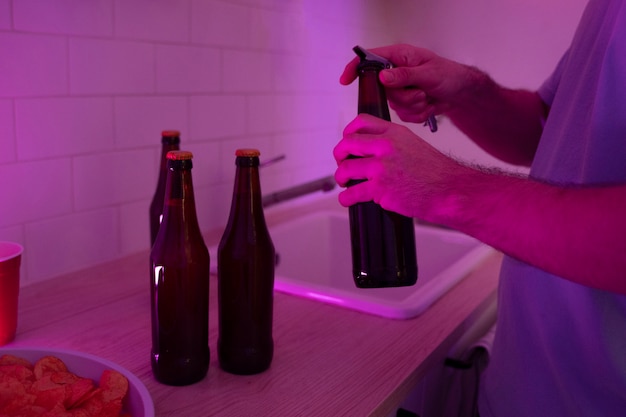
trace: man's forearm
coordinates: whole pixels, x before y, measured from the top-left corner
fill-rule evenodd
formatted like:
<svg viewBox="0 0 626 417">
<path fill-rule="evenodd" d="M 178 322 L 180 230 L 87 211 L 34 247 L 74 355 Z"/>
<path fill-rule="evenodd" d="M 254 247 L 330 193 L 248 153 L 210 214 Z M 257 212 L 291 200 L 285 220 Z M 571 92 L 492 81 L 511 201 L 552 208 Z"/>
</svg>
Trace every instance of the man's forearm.
<svg viewBox="0 0 626 417">
<path fill-rule="evenodd" d="M 464 83 L 467 87 L 463 89 L 455 103 L 446 114 L 457 127 L 488 153 L 504 161 L 512 164 L 529 166 L 534 156 L 542 130 L 544 120 L 547 114 L 547 108 L 538 95 L 534 92 L 523 90 L 512 90 L 501 87 L 491 79 L 488 75 L 473 67 L 467 67 L 467 77 Z"/>
<path fill-rule="evenodd" d="M 626 185 L 599 187 L 559 187 L 523 178 L 471 169 L 466 169 L 463 175 L 453 177 L 445 198 L 446 202 L 440 206 L 447 211 L 442 223 L 465 232 L 514 257 L 552 273 L 580 284 L 626 295 Z"/>
</svg>

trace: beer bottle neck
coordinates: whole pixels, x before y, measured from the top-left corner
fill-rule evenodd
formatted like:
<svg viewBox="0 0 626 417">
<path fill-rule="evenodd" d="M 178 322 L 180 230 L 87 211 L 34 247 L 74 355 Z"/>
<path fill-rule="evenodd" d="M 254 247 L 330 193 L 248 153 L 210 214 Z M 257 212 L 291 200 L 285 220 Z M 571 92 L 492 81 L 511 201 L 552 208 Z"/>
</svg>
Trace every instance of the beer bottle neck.
<svg viewBox="0 0 626 417">
<path fill-rule="evenodd" d="M 364 113 L 372 115 L 388 121 L 391 120 L 384 87 L 380 82 L 378 77 L 380 72 L 380 67 L 374 66 L 363 66 L 359 71 L 358 113 Z"/>
<path fill-rule="evenodd" d="M 229 222 L 238 221 L 264 221 L 259 172 L 259 161 L 258 157 L 236 157 L 236 164 L 237 168 L 236 170 L 235 181 Z"/>
<path fill-rule="evenodd" d="M 167 177 L 163 217 L 163 224 L 172 223 L 184 224 L 185 228 L 199 229 L 195 207 L 195 201 L 191 171 L 191 160 L 181 160 L 173 161 L 169 160 L 168 163 Z"/>
</svg>

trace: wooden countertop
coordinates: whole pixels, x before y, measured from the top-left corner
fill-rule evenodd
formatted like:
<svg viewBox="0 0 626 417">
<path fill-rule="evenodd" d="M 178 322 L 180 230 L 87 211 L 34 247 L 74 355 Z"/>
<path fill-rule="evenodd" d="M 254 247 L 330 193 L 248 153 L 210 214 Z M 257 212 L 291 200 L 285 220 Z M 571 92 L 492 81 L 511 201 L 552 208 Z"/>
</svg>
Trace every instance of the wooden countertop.
<svg viewBox="0 0 626 417">
<path fill-rule="evenodd" d="M 151 393 L 158 416 L 386 416 L 394 410 L 431 366 L 441 363 L 447 352 L 462 333 L 469 319 L 492 301 L 495 294 L 501 255 L 494 253 L 421 316 L 410 320 L 390 320 L 280 293 L 275 294 L 274 319 L 275 352 L 271 368 L 262 374 L 251 376 L 234 376 L 220 370 L 217 361 L 217 300 L 216 277 L 211 276 L 210 317 L 210 336 L 211 362 L 207 377 L 199 383 L 185 387 L 169 387 L 156 382 L 151 373 L 149 356 L 151 340 L 148 256 L 145 252 L 22 288 L 17 338 L 8 347 L 30 346 L 64 348 L 91 353 L 120 364 L 141 379 Z M 276 207 L 267 211 L 268 223 L 275 223 L 328 205 L 328 201 L 291 208 Z M 209 233 L 206 244 L 216 243 L 222 233 Z"/>
</svg>

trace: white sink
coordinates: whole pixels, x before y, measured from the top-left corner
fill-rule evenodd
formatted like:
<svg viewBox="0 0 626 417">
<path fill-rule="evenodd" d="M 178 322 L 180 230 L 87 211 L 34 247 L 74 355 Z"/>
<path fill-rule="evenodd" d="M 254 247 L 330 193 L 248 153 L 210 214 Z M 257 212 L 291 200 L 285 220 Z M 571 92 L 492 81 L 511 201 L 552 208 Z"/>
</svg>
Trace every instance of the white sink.
<svg viewBox="0 0 626 417">
<path fill-rule="evenodd" d="M 275 290 L 387 318 L 404 319 L 416 317 L 467 275 L 479 263 L 494 250 L 471 237 L 455 231 L 428 226 L 416 225 L 416 245 L 418 265 L 418 278 L 416 286 L 375 289 L 362 289 L 355 286 L 352 275 L 348 211 L 340 212 L 328 210 L 319 212 L 282 223 L 269 229 L 279 260 L 275 277 Z"/>
</svg>

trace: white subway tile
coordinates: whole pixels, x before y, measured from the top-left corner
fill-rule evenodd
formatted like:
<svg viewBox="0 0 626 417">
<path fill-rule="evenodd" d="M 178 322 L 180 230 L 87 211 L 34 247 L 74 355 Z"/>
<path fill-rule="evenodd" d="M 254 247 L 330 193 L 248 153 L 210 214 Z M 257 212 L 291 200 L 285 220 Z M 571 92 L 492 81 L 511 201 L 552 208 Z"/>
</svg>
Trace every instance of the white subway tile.
<svg viewBox="0 0 626 417">
<path fill-rule="evenodd" d="M 117 148 L 125 148 L 141 146 L 149 146 L 161 149 L 161 131 L 166 130 L 177 130 L 181 132 L 181 141 L 187 141 L 188 123 L 188 99 L 184 97 L 162 96 L 153 96 L 149 97 L 121 97 L 115 99 L 115 135 Z"/>
<path fill-rule="evenodd" d="M 344 91 L 350 89 L 356 89 L 356 83 L 352 86 L 346 87 L 339 84 L 339 74 L 350 55 L 346 54 L 346 61 L 333 61 L 326 59 L 321 60 L 314 55 L 288 54 L 275 55 L 272 76 L 273 80 L 272 84 L 275 91 L 297 93 L 330 92 Z"/>
<path fill-rule="evenodd" d="M 67 65 L 67 47 L 66 40 L 59 37 L 26 34 L 0 33 L 0 62 L 0 97 L 30 96 L 37 95 L 56 95 L 68 93 Z"/>
<path fill-rule="evenodd" d="M 220 52 L 216 49 L 205 47 L 162 45 L 157 47 L 156 71 L 157 75 L 156 85 L 158 93 L 199 93 L 220 91 L 220 73 L 221 63 Z"/>
<path fill-rule="evenodd" d="M 330 94 L 313 93 L 309 94 L 292 95 L 286 94 L 275 96 L 276 110 L 278 110 L 278 119 L 277 123 L 285 130 L 307 130 L 333 127 L 337 126 L 339 107 L 337 106 L 335 96 Z"/>
<path fill-rule="evenodd" d="M 337 128 L 339 110 L 334 95 L 320 94 L 303 94 L 297 95 L 283 94 L 281 95 L 262 95 L 249 97 L 248 117 L 250 130 L 254 132 L 266 132 L 305 131 L 323 128 Z"/>
<path fill-rule="evenodd" d="M 373 19 L 364 19 L 369 23 L 361 24 L 356 24 L 349 22 L 350 19 L 335 21 L 330 20 L 325 17 L 311 16 L 307 16 L 307 22 L 310 26 L 309 35 L 306 39 L 307 41 L 307 52 L 311 55 L 322 59 L 337 58 L 342 60 L 340 66 L 336 68 L 341 71 L 351 58 L 356 56 L 351 49 L 357 44 L 367 47 L 371 45 L 378 45 L 383 44 L 379 36 L 375 36 L 371 35 L 372 31 L 369 27 Z M 339 6 L 343 3 L 336 2 Z M 332 44 L 332 48 L 328 47 Z"/>
<path fill-rule="evenodd" d="M 16 122 L 18 141 L 18 158 L 22 160 L 95 152 L 110 149 L 113 145 L 113 121 L 112 98 L 56 98 L 54 99 L 16 99 Z"/>
<path fill-rule="evenodd" d="M 2 133 L 0 136 L 0 148 L 3 152 L 0 152 L 0 163 L 12 162 L 16 160 L 16 145 L 14 121 L 14 112 L 13 101 L 0 99 L 0 125 L 2 128 Z"/>
<path fill-rule="evenodd" d="M 154 46 L 145 43 L 73 38 L 70 42 L 70 93 L 75 94 L 132 94 L 153 93 L 155 84 L 154 63 Z"/>
<path fill-rule="evenodd" d="M 58 0 L 52 1 L 30 0 L 13 1 L 14 27 L 18 30 L 52 33 L 71 34 L 97 36 L 110 36 L 113 32 L 112 5 L 111 0 Z"/>
<path fill-rule="evenodd" d="M 281 115 L 282 111 L 279 107 L 278 98 L 274 95 L 257 95 L 248 97 L 248 109 L 247 107 L 248 128 L 250 132 L 259 133 L 269 133 L 279 131 L 283 131 L 287 128 L 281 121 Z"/>
<path fill-rule="evenodd" d="M 322 129 L 336 129 L 340 130 L 344 127 L 339 124 L 340 116 L 339 107 L 336 102 L 336 96 L 323 94 L 302 94 L 298 95 L 284 94 L 282 95 L 266 95 L 252 96 L 248 98 L 248 124 L 251 132 L 270 134 L 275 133 L 291 132 L 295 135 L 305 132 Z"/>
<path fill-rule="evenodd" d="M 223 90 L 227 92 L 243 92 L 250 93 L 267 92 L 271 90 L 272 86 L 272 74 L 274 62 L 271 54 L 262 52 L 229 50 L 223 51 Z"/>
<path fill-rule="evenodd" d="M 342 129 L 326 129 L 318 132 L 314 132 L 302 135 L 305 144 L 317 143 L 317 146 L 310 147 L 310 152 L 308 156 L 313 165 L 317 166 L 318 170 L 321 169 L 326 171 L 321 173 L 321 175 L 333 175 L 337 167 L 332 151 L 342 137 Z"/>
<path fill-rule="evenodd" d="M 306 55 L 281 54 L 275 56 L 275 65 L 272 73 L 273 85 L 276 91 L 285 92 L 299 92 L 320 88 L 317 82 L 320 72 L 326 64 L 318 62 Z M 335 83 L 338 79 L 335 77 Z"/>
<path fill-rule="evenodd" d="M 231 204 L 233 188 L 234 176 L 228 184 L 222 183 L 212 185 L 208 187 L 198 187 L 194 189 L 196 198 L 196 208 L 199 224 L 202 231 L 221 230 L 226 226 Z M 212 259 L 211 262 L 216 262 L 216 259 Z"/>
<path fill-rule="evenodd" d="M 26 245 L 29 254 L 25 258 L 29 273 L 29 282 L 36 282 L 98 263 L 113 259 L 119 256 L 119 226 L 117 210 L 112 208 L 74 214 L 26 225 Z"/>
<path fill-rule="evenodd" d="M 0 241 L 10 241 L 18 243 L 24 246 L 24 237 L 23 228 L 20 224 L 20 226 L 13 226 L 2 228 L 0 228 Z"/>
<path fill-rule="evenodd" d="M 216 95 L 212 96 L 192 96 L 190 99 L 190 127 L 191 135 L 194 140 L 203 139 L 207 139 L 222 138 L 241 135 L 246 132 L 246 100 L 244 96 L 238 95 Z"/>
<path fill-rule="evenodd" d="M 218 142 L 198 143 L 188 143 L 181 147 L 192 152 L 194 156 L 193 161 L 193 177 L 194 187 L 200 187 L 209 186 L 224 180 L 220 176 L 223 162 L 220 153 L 220 145 Z"/>
<path fill-rule="evenodd" d="M 251 33 L 251 47 L 271 51 L 297 51 L 301 53 L 305 53 L 308 42 L 308 36 L 315 36 L 315 31 L 311 32 L 314 28 L 310 27 L 307 17 L 301 13 L 286 13 L 278 11 L 266 10 L 257 9 L 253 12 L 252 16 L 250 29 Z"/>
<path fill-rule="evenodd" d="M 149 249 L 150 245 L 149 216 L 149 200 L 142 200 L 142 201 L 120 205 L 120 250 L 122 255 L 127 255 L 136 252 Z"/>
<path fill-rule="evenodd" d="M 221 2 L 208 2 L 205 0 L 192 0 L 191 29 L 192 37 L 192 41 L 196 43 L 230 47 L 247 47 L 250 43 L 250 34 L 251 12 L 249 8 L 233 4 L 229 4 Z"/>
<path fill-rule="evenodd" d="M 315 132 L 301 132 L 296 135 L 292 134 L 283 134 L 276 137 L 277 143 L 280 143 L 280 149 L 287 155 L 286 159 L 274 168 L 277 171 L 288 173 L 296 173 L 311 178 L 316 176 L 320 177 L 333 174 L 336 168 L 336 163 L 333 156 L 333 149 L 341 137 L 337 131 L 323 129 Z M 324 168 L 324 172 L 320 172 L 320 167 Z"/>
<path fill-rule="evenodd" d="M 301 3 L 300 12 L 312 19 L 316 19 L 331 23 L 336 27 L 359 26 L 365 31 L 374 26 L 380 25 L 387 20 L 381 16 L 377 6 L 383 9 L 392 3 L 384 1 L 380 2 L 371 2 L 368 0 L 353 0 L 331 1 L 307 1 Z M 280 2 L 283 0 L 271 0 L 270 1 Z"/>
<path fill-rule="evenodd" d="M 189 11 L 190 7 L 188 0 L 115 0 L 115 33 L 117 37 L 162 41 L 181 42 L 188 42 L 190 37 Z"/>
<path fill-rule="evenodd" d="M 12 17 L 11 12 L 11 0 L 0 0 L 0 29 L 7 30 L 11 28 Z"/>
<path fill-rule="evenodd" d="M 70 159 L 55 159 L 42 161 L 0 165 L 0 194 L 2 198 L 2 204 L 0 204 L 0 227 L 47 218 L 57 215 L 65 214 L 71 211 L 72 179 Z"/>
<path fill-rule="evenodd" d="M 102 207 L 131 202 L 151 197 L 154 191 L 155 171 L 154 150 L 135 150 L 76 157 L 73 164 L 75 203 L 75 207 L 80 210 Z"/>
<path fill-rule="evenodd" d="M 235 0 L 239 3 L 257 7 L 272 9 L 276 9 L 288 11 L 289 10 L 301 10 L 305 3 L 323 4 L 327 2 L 322 0 L 314 1 L 290 0 Z"/>
</svg>

